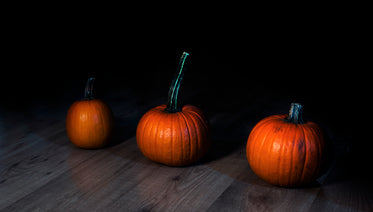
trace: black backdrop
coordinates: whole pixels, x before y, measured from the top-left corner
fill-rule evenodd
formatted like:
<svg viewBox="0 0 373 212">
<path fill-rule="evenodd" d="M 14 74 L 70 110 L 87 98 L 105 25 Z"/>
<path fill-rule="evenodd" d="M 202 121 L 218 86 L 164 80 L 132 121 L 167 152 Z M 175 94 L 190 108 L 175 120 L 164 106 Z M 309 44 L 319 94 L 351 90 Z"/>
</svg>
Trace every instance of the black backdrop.
<svg viewBox="0 0 373 212">
<path fill-rule="evenodd" d="M 257 37 L 253 41 L 239 42 L 225 42 L 209 46 L 177 47 L 171 44 L 156 40 L 151 44 L 142 44 L 140 39 L 121 42 L 121 38 L 117 37 L 112 38 L 108 41 L 94 38 L 80 39 L 66 38 L 62 36 L 47 37 L 31 36 L 24 40 L 25 36 L 20 36 L 13 39 L 5 53 L 1 81 L 2 95 L 7 102 L 16 105 L 39 99 L 55 99 L 71 91 L 73 86 L 84 86 L 86 79 L 89 75 L 94 75 L 102 82 L 95 85 L 103 87 L 97 91 L 109 92 L 112 86 L 128 86 L 145 90 L 157 86 L 163 86 L 168 87 L 177 66 L 180 55 L 184 50 L 191 54 L 188 66 L 189 72 L 185 76 L 187 83 L 192 84 L 193 90 L 202 87 L 209 87 L 212 93 L 220 92 L 238 97 L 249 92 L 275 91 L 278 96 L 294 101 L 298 101 L 307 105 L 318 113 L 339 118 L 341 113 L 347 113 L 361 107 L 357 102 L 361 102 L 361 96 L 366 90 L 366 82 L 369 77 L 360 62 L 365 58 L 349 43 L 343 43 L 343 38 L 315 38 L 311 36 L 306 36 L 302 38 L 286 38 L 273 40 L 270 36 L 261 38 Z M 249 101 L 243 98 L 235 98 L 235 101 Z"/>
<path fill-rule="evenodd" d="M 301 102 L 305 107 L 305 115 L 316 122 L 320 120 L 325 127 L 332 129 L 331 140 L 342 140 L 347 144 L 344 151 L 351 152 L 350 163 L 365 174 L 366 164 L 370 164 L 369 149 L 373 144 L 363 136 L 365 130 L 361 121 L 368 119 L 369 110 L 366 93 L 368 77 L 364 64 L 368 57 L 362 53 L 359 37 L 324 26 L 318 30 L 288 31 L 282 28 L 279 32 L 277 28 L 264 31 L 250 31 L 243 35 L 234 31 L 221 31 L 221 36 L 212 36 L 203 41 L 197 39 L 193 46 L 175 33 L 166 37 L 156 36 L 149 30 L 139 36 L 130 30 L 86 31 L 77 27 L 70 30 L 54 28 L 47 30 L 36 27 L 25 27 L 10 33 L 5 45 L 1 79 L 2 106 L 10 111 L 21 112 L 31 105 L 57 102 L 69 105 L 73 99 L 81 98 L 87 77 L 93 74 L 96 78 L 96 94 L 103 98 L 112 91 L 131 89 L 136 91 L 136 98 L 148 98 L 147 92 L 158 90 L 164 92 L 158 96 L 167 95 L 167 91 L 183 50 L 189 52 L 190 56 L 182 90 L 186 94 L 202 88 L 204 96 L 189 101 L 200 106 L 207 112 L 214 106 L 222 111 L 235 110 L 250 105 L 250 92 L 265 99 L 266 104 L 275 105 L 261 117 L 256 117 L 256 121 L 268 115 L 287 112 L 288 108 L 276 108 L 277 102 Z"/>
</svg>

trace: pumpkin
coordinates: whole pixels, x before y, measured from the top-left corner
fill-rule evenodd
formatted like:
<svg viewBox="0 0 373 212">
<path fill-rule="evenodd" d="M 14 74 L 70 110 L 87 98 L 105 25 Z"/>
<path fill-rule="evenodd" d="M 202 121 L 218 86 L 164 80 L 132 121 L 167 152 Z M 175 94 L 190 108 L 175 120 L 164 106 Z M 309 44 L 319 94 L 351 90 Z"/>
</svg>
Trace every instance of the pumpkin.
<svg viewBox="0 0 373 212">
<path fill-rule="evenodd" d="M 93 86 L 95 78 L 89 78 L 85 89 L 84 98 L 80 100 L 73 103 L 68 110 L 66 120 L 66 130 L 68 137 L 73 144 L 81 148 L 93 149 L 97 148 L 101 148 L 109 144 L 111 136 L 112 136 L 114 127 L 114 119 L 113 114 L 111 110 L 108 105 L 101 100 L 93 98 Z"/>
<path fill-rule="evenodd" d="M 178 99 L 179 88 L 183 77 L 183 73 L 185 62 L 189 54 L 184 52 L 180 60 L 178 71 L 173 80 L 169 92 L 167 104 L 160 105 L 150 110 L 143 115 L 138 124 L 136 132 L 136 137 L 138 146 L 144 156 L 153 161 L 171 166 L 182 166 L 189 165 L 201 159 L 209 149 L 210 145 L 210 137 L 208 123 L 206 118 L 200 109 L 191 105 L 180 106 Z"/>
<path fill-rule="evenodd" d="M 303 110 L 303 106 L 298 103 L 292 103 L 289 115 L 275 115 L 265 118 L 255 125 L 248 138 L 246 149 L 246 156 L 251 168 L 255 174 L 264 180 L 272 184 L 285 187 L 303 186 L 315 181 L 319 174 L 322 163 L 324 151 L 324 137 L 320 127 L 316 124 L 310 121 L 304 122 L 302 116 Z"/>
</svg>

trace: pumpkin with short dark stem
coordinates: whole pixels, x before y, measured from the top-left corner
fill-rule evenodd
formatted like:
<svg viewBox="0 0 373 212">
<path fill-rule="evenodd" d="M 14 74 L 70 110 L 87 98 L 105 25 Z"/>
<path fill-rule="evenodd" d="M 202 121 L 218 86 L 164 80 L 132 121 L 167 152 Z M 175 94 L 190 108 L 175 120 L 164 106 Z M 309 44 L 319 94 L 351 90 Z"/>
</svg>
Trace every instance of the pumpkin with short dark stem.
<svg viewBox="0 0 373 212">
<path fill-rule="evenodd" d="M 71 142 L 75 145 L 81 148 L 94 149 L 103 147 L 109 144 L 111 138 L 113 133 L 114 125 L 114 119 L 113 114 L 111 110 L 108 105 L 101 100 L 93 98 L 93 85 L 95 78 L 89 78 L 86 85 L 84 97 L 83 99 L 75 102 L 71 105 L 67 113 L 66 122 L 66 128 L 67 134 Z"/>
<path fill-rule="evenodd" d="M 276 115 L 270 116 L 260 121 L 253 129 L 248 138 L 246 150 L 247 159 L 253 172 L 258 176 L 269 183 L 280 186 L 289 187 L 307 185 L 317 178 L 322 164 L 324 149 L 324 137 L 320 127 L 316 124 L 310 121 L 304 122 L 302 116 L 303 106 L 297 103 L 292 103 L 289 115 Z"/>
<path fill-rule="evenodd" d="M 183 166 L 191 164 L 201 159 L 210 147 L 210 138 L 207 120 L 200 109 L 191 105 L 186 105 L 182 107 L 179 105 L 178 96 L 180 86 L 182 79 L 185 62 L 189 54 L 184 52 L 180 60 L 178 71 L 171 85 L 169 92 L 167 106 L 166 104 L 155 107 L 143 115 L 138 124 L 136 136 L 138 146 L 142 153 L 148 158 L 153 161 L 171 166 Z"/>
</svg>

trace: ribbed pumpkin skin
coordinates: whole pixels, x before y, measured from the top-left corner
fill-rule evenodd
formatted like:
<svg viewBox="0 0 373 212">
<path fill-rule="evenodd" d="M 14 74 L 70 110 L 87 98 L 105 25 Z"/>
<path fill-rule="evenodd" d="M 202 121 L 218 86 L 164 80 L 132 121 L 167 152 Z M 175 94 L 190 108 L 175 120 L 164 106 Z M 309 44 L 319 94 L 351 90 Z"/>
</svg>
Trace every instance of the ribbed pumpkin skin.
<svg viewBox="0 0 373 212">
<path fill-rule="evenodd" d="M 253 129 L 248 138 L 246 152 L 248 161 L 255 174 L 264 180 L 275 185 L 287 187 L 291 187 L 305 185 L 316 179 L 320 170 L 324 149 L 324 138 L 321 129 L 314 122 L 308 122 L 301 124 L 295 124 L 286 121 L 287 115 L 274 115 L 261 120 Z"/>
<path fill-rule="evenodd" d="M 83 100 L 74 102 L 70 107 L 67 114 L 66 121 L 66 128 L 67 134 L 71 142 L 78 147 L 92 149 L 97 148 L 101 148 L 105 146 L 109 143 L 113 131 L 114 125 L 114 120 L 112 112 L 109 107 L 103 101 L 96 99 L 89 100 Z"/>
<path fill-rule="evenodd" d="M 137 143 L 142 153 L 148 158 L 153 161 L 171 166 L 183 166 L 191 164 L 202 158 L 210 147 L 210 136 L 207 121 L 201 110 L 194 106 L 190 105 L 185 105 L 180 112 L 171 113 L 166 111 L 166 105 L 161 105 L 152 109 L 145 113 L 139 122 L 136 133 Z"/>
</svg>

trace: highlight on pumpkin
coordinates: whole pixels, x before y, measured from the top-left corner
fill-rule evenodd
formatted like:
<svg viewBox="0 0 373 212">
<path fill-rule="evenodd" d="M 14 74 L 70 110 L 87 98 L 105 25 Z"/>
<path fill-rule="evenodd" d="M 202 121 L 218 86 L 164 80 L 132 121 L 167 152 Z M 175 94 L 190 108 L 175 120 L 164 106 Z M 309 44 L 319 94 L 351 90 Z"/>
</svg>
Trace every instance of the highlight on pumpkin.
<svg viewBox="0 0 373 212">
<path fill-rule="evenodd" d="M 320 127 L 316 124 L 310 121 L 304 122 L 302 116 L 303 106 L 298 103 L 292 103 L 289 115 L 275 115 L 265 118 L 256 124 L 248 137 L 246 149 L 246 156 L 251 168 L 255 174 L 264 180 L 272 184 L 280 186 L 289 187 L 300 186 L 309 184 L 316 180 L 319 174 L 323 160 L 323 156 L 325 147 L 323 134 Z"/>
<path fill-rule="evenodd" d="M 144 156 L 155 162 L 171 166 L 182 166 L 189 165 L 198 161 L 206 154 L 210 146 L 210 134 L 207 119 L 199 108 L 191 105 L 180 106 L 178 99 L 180 87 L 183 77 L 187 59 L 189 54 L 184 52 L 181 57 L 177 71 L 172 81 L 168 95 L 168 103 L 164 104 L 151 109 L 143 115 L 138 124 L 136 134 L 136 138 L 138 146 Z"/>
<path fill-rule="evenodd" d="M 84 98 L 73 103 L 68 110 L 66 118 L 66 131 L 69 138 L 72 143 L 76 146 L 82 148 L 92 149 L 101 148 L 109 144 L 113 133 L 114 127 L 114 117 L 112 112 L 109 106 L 101 100 L 93 98 L 93 86 L 95 79 L 91 77 L 87 81 L 84 94 Z"/>
</svg>

